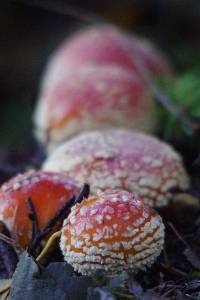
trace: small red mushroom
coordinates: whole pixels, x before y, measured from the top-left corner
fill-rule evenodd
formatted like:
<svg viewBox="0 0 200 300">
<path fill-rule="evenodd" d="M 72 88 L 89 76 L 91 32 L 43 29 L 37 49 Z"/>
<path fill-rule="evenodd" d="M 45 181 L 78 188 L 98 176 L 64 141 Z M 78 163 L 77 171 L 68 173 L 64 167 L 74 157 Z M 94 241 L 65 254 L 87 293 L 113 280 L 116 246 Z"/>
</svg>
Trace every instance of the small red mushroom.
<svg viewBox="0 0 200 300">
<path fill-rule="evenodd" d="M 89 275 L 96 270 L 102 269 L 109 274 L 116 274 L 126 270 L 136 272 L 143 270 L 152 265 L 161 252 L 164 244 L 164 226 L 161 217 L 132 194 L 123 190 L 107 190 L 96 195 L 83 200 L 81 203 L 74 206 L 69 216 L 64 222 L 61 235 L 60 246 L 65 260 L 74 267 L 75 270 L 85 275 Z"/>
<path fill-rule="evenodd" d="M 164 206 L 168 204 L 172 196 L 171 189 L 187 189 L 189 186 L 189 179 L 186 172 L 180 155 L 173 150 L 170 146 L 154 137 L 143 134 L 121 129 L 112 129 L 104 131 L 95 131 L 81 134 L 58 147 L 47 159 L 44 163 L 43 169 L 48 171 L 63 172 L 76 179 L 82 184 L 86 182 L 90 184 L 92 193 L 96 193 L 99 190 L 105 190 L 109 188 L 118 188 L 127 190 L 134 193 L 150 206 Z"/>
<path fill-rule="evenodd" d="M 36 134 L 39 140 L 43 142 L 48 142 L 50 148 L 65 140 L 73 135 L 86 130 L 110 127 L 114 127 L 137 128 L 143 130 L 150 131 L 154 125 L 153 113 L 154 103 L 147 86 L 135 73 L 117 66 L 105 66 L 98 66 L 100 67 L 90 66 L 81 67 L 77 70 L 72 70 L 65 73 L 57 85 L 41 94 L 35 114 Z"/>
<path fill-rule="evenodd" d="M 28 215 L 28 209 L 26 203 L 27 199 L 30 198 L 35 208 L 38 220 L 39 228 L 43 229 L 47 223 L 54 215 L 72 196 L 78 192 L 78 188 L 74 180 L 71 179 L 65 175 L 41 171 L 31 171 L 18 175 L 1 186 L 0 191 L 0 220 L 3 221 L 11 233 L 11 235 L 19 244 L 22 248 L 26 248 L 28 246 L 31 239 L 32 225 Z"/>
</svg>

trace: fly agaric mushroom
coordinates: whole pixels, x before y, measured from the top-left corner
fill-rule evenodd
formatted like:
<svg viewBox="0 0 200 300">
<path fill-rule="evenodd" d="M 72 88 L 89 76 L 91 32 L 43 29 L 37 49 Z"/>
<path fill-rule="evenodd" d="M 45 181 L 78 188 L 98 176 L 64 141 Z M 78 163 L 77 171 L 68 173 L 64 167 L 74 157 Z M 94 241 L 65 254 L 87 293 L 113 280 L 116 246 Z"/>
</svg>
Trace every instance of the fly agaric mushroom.
<svg viewBox="0 0 200 300">
<path fill-rule="evenodd" d="M 166 57 L 149 41 L 127 33 L 111 25 L 102 25 L 97 27 L 91 27 L 74 34 L 71 38 L 67 38 L 59 48 L 55 52 L 50 59 L 45 73 L 43 78 L 42 89 L 49 88 L 58 82 L 68 70 L 76 68 L 77 69 L 81 66 L 90 64 L 98 66 L 101 65 L 109 65 L 120 66 L 131 71 L 134 71 L 143 78 L 144 69 L 154 75 L 170 76 L 172 73 L 172 69 Z"/>
<path fill-rule="evenodd" d="M 66 40 L 63 44 L 55 53 L 50 60 L 43 78 L 41 89 L 34 117 L 34 121 L 36 129 L 35 134 L 39 141 L 48 145 L 51 149 L 58 143 L 75 134 L 86 130 L 110 127 L 121 127 L 138 129 L 150 132 L 154 126 L 152 111 L 154 107 L 154 103 L 149 93 L 148 75 L 165 75 L 169 77 L 172 72 L 168 62 L 165 58 L 152 44 L 145 40 L 130 35 L 110 25 L 105 25 L 88 29 L 77 34 Z"/>
<path fill-rule="evenodd" d="M 109 188 L 118 188 L 127 190 L 133 192 L 147 203 L 148 205 L 157 207 L 167 205 L 172 195 L 170 190 L 174 188 L 181 189 L 187 189 L 189 185 L 189 180 L 183 165 L 180 155 L 173 150 L 170 146 L 154 137 L 143 134 L 121 129 L 112 129 L 104 131 L 95 131 L 81 134 L 74 138 L 66 142 L 59 147 L 48 157 L 43 166 L 44 170 L 59 172 L 64 172 L 81 183 L 86 182 L 90 184 L 92 193 L 96 193 L 99 189 L 103 191 Z"/>
<path fill-rule="evenodd" d="M 99 66 L 98 69 L 94 66 L 86 66 L 70 72 L 66 72 L 62 79 L 55 87 L 42 94 L 37 107 L 35 114 L 36 134 L 39 140 L 44 143 L 48 142 L 49 150 L 67 138 L 82 131 L 101 128 L 112 127 L 136 128 L 147 131 L 151 130 L 154 125 L 152 114 L 153 114 L 154 102 L 150 94 L 149 88 L 135 73 L 117 66 Z"/>
<path fill-rule="evenodd" d="M 11 233 L 11 235 L 19 244 L 22 248 L 26 248 L 28 246 L 31 239 L 32 225 L 28 215 L 28 209 L 26 204 L 27 198 L 31 199 L 37 214 L 39 228 L 42 229 L 54 215 L 74 194 L 78 192 L 78 188 L 74 180 L 71 179 L 65 175 L 40 171 L 31 171 L 18 175 L 1 186 L 0 191 L 0 220 L 3 221 Z"/>
<path fill-rule="evenodd" d="M 96 270 L 100 269 L 104 269 L 106 273 L 111 274 L 119 273 L 125 270 L 136 272 L 152 265 L 161 252 L 163 247 L 164 239 L 164 226 L 161 217 L 150 208 L 137 198 L 134 198 L 133 194 L 123 190 L 107 190 L 83 200 L 82 203 L 75 205 L 67 219 L 64 222 L 62 230 L 60 245 L 65 260 L 73 266 L 75 270 L 83 274 L 89 275 Z"/>
</svg>

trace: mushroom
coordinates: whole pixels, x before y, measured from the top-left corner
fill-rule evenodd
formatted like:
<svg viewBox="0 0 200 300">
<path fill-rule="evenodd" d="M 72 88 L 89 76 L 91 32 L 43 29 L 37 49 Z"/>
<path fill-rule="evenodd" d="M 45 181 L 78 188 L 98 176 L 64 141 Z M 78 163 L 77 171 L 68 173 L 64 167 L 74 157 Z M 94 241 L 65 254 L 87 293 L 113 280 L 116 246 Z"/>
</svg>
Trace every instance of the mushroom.
<svg viewBox="0 0 200 300">
<path fill-rule="evenodd" d="M 65 260 L 74 267 L 74 269 L 84 275 L 89 275 L 96 270 L 102 269 L 109 274 L 116 274 L 126 270 L 131 271 L 135 273 L 152 265 L 161 252 L 164 244 L 164 226 L 161 217 L 155 212 L 132 194 L 124 190 L 107 190 L 85 199 L 81 203 L 74 206 L 70 214 L 63 224 L 60 245 Z"/>
<path fill-rule="evenodd" d="M 16 240 L 22 248 L 26 248 L 28 246 L 31 239 L 32 225 L 28 215 L 28 209 L 26 203 L 27 199 L 31 199 L 37 214 L 39 228 L 42 229 L 58 210 L 60 208 L 79 190 L 74 180 L 70 179 L 66 175 L 41 171 L 30 171 L 23 174 L 18 175 L 2 185 L 0 189 L 0 219 L 7 227 L 11 233 L 12 238 Z"/>
<path fill-rule="evenodd" d="M 154 126 L 153 115 L 154 102 L 150 93 L 149 87 L 139 78 L 137 74 L 121 67 L 105 65 L 96 67 L 89 65 L 74 69 L 69 72 L 65 72 L 57 85 L 52 87 L 41 94 L 35 113 L 36 137 L 43 143 L 48 143 L 49 150 L 52 150 L 56 145 L 77 133 L 91 129 L 114 127 L 136 128 L 146 131 L 151 131 Z"/>
<path fill-rule="evenodd" d="M 50 58 L 43 78 L 42 87 L 43 90 L 50 88 L 60 81 L 63 76 L 67 71 L 80 68 L 80 66 L 91 64 L 96 66 L 107 65 L 120 66 L 131 71 L 135 71 L 139 76 L 143 77 L 144 68 L 154 75 L 171 76 L 172 72 L 172 68 L 166 57 L 148 40 L 128 33 L 114 26 L 108 25 L 100 25 L 81 30 L 69 37 L 67 37 Z"/>
<path fill-rule="evenodd" d="M 47 159 L 44 163 L 43 169 L 48 171 L 63 172 L 76 179 L 81 185 L 85 182 L 90 184 L 92 193 L 96 193 L 99 190 L 105 190 L 109 188 L 118 188 L 127 190 L 133 192 L 147 204 L 156 207 L 167 205 L 172 197 L 171 189 L 178 189 L 183 190 L 189 188 L 189 179 L 183 165 L 181 156 L 170 146 L 154 137 L 140 133 L 138 133 L 123 129 L 109 129 L 105 131 L 93 131 L 81 134 L 66 142 L 56 149 Z"/>
<path fill-rule="evenodd" d="M 165 57 L 148 41 L 130 35 L 110 25 L 88 28 L 66 40 L 50 59 L 41 84 L 41 89 L 34 116 L 35 130 L 35 135 L 40 142 L 47 145 L 50 150 L 59 143 L 75 134 L 86 130 L 110 127 L 121 127 L 139 129 L 146 132 L 150 132 L 154 127 L 154 123 L 152 113 L 155 104 L 150 93 L 149 84 L 147 79 L 149 75 L 154 75 L 171 76 L 171 68 Z"/>
</svg>

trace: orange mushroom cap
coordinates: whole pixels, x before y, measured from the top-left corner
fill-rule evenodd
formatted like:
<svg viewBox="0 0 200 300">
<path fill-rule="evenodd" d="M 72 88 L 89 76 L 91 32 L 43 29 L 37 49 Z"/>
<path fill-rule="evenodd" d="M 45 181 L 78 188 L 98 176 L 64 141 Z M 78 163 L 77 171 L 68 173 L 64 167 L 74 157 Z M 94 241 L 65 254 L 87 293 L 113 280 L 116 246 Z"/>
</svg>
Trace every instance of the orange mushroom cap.
<svg viewBox="0 0 200 300">
<path fill-rule="evenodd" d="M 164 241 L 164 226 L 161 217 L 154 211 L 137 198 L 134 198 L 133 194 L 123 190 L 107 190 L 104 192 L 99 192 L 96 196 L 92 196 L 73 207 L 70 214 L 63 224 L 60 246 L 65 260 L 73 266 L 75 270 L 83 274 L 89 274 L 98 269 L 104 269 L 106 273 L 111 274 L 119 273 L 125 270 L 129 270 L 136 272 L 140 270 L 144 270 L 148 265 L 150 267 L 162 250 Z"/>
<path fill-rule="evenodd" d="M 59 208 L 61 208 L 74 194 L 78 192 L 78 188 L 74 180 L 65 175 L 41 171 L 31 171 L 18 175 L 1 186 L 0 191 L 0 220 L 3 221 L 11 233 L 11 236 L 24 248 L 28 246 L 31 239 L 32 225 L 28 215 L 28 209 L 26 203 L 27 198 L 31 198 L 36 212 L 40 229 L 44 228 L 48 221 L 52 218 Z"/>
</svg>

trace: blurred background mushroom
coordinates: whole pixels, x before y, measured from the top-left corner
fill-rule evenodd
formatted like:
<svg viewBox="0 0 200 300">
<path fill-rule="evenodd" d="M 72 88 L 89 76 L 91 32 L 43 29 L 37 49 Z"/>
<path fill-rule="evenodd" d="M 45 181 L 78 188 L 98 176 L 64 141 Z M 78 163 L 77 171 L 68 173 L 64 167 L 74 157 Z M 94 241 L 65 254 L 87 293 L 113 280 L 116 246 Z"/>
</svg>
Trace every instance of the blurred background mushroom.
<svg viewBox="0 0 200 300">
<path fill-rule="evenodd" d="M 197 61 L 197 53 L 200 46 L 199 36 L 200 30 L 199 22 L 200 12 L 200 4 L 198 0 L 188 1 L 184 0 L 166 1 L 162 0 L 142 1 L 116 1 L 112 0 L 106 1 L 94 1 L 88 0 L 83 2 L 79 0 L 73 1 L 63 1 L 39 0 L 35 1 L 27 0 L 19 1 L 6 1 L 0 4 L 0 36 L 1 40 L 0 55 L 0 93 L 2 101 L 0 124 L 0 144 L 9 144 L 12 142 L 17 142 L 19 138 L 27 134 L 30 135 L 31 125 L 31 117 L 33 106 L 38 90 L 38 82 L 48 57 L 52 52 L 66 36 L 70 32 L 77 28 L 93 23 L 97 23 L 105 20 L 126 29 L 145 35 L 153 40 L 171 56 L 179 71 L 190 65 L 196 65 Z"/>
<path fill-rule="evenodd" d="M 0 154 L 1 160 L 5 160 L 8 148 L 14 144 L 24 151 L 24 137 L 29 148 L 34 149 L 35 142 L 31 135 L 32 129 L 32 115 L 38 93 L 40 79 L 49 56 L 69 33 L 88 25 L 104 22 L 109 22 L 120 27 L 149 38 L 169 56 L 175 66 L 177 73 L 194 68 L 200 69 L 200 43 L 199 39 L 200 27 L 200 4 L 198 0 L 186 1 L 174 0 L 167 1 L 163 0 L 139 1 L 116 1 L 112 0 L 94 1 L 88 0 L 83 2 L 79 0 L 74 1 L 28 0 L 15 0 L 0 3 L 0 36 L 1 40 L 0 55 L 0 92 L 2 104 L 0 114 Z M 197 155 L 192 153 L 194 159 Z"/>
</svg>

